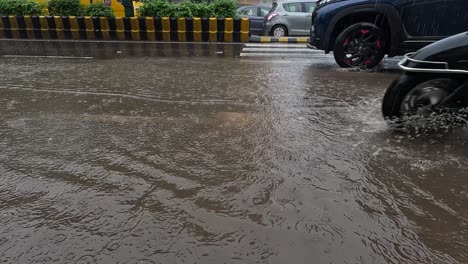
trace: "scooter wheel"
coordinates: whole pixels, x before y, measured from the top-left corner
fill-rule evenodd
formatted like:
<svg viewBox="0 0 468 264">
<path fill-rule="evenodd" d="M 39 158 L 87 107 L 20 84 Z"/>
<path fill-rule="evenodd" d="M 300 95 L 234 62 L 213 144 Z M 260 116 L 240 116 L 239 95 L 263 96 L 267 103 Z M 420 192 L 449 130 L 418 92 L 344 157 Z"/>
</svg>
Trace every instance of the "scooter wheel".
<svg viewBox="0 0 468 264">
<path fill-rule="evenodd" d="M 384 97 L 382 107 L 382 113 L 388 124 L 392 127 L 399 128 L 404 126 L 403 116 L 411 115 L 418 110 L 417 107 L 427 107 L 427 106 L 419 105 L 411 96 L 414 92 L 416 97 L 422 98 L 426 101 L 428 106 L 430 107 L 432 98 L 425 96 L 424 92 L 429 91 L 428 93 L 437 93 L 437 99 L 439 102 L 445 98 L 458 86 L 458 82 L 445 75 L 413 73 L 405 73 L 393 82 L 387 90 Z"/>
</svg>

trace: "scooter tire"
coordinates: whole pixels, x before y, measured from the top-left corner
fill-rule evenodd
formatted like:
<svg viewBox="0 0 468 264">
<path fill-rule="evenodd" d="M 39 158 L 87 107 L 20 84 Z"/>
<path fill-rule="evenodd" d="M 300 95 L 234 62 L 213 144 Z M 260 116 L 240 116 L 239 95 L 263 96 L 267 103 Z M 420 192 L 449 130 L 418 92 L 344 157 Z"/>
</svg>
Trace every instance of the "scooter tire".
<svg viewBox="0 0 468 264">
<path fill-rule="evenodd" d="M 405 73 L 398 78 L 399 79 L 394 80 L 385 93 L 382 105 L 382 112 L 383 116 L 389 125 L 393 127 L 400 127 L 402 124 L 402 107 L 403 101 L 406 95 L 414 88 L 418 85 L 429 80 L 437 78 L 434 74 L 430 75 L 429 74 L 413 73 Z"/>
</svg>

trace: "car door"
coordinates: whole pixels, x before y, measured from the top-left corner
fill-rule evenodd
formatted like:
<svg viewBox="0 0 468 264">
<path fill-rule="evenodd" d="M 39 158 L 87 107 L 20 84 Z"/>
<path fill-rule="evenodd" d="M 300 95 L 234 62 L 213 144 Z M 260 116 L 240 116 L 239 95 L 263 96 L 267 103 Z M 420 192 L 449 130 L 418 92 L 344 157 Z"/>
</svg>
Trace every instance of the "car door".
<svg viewBox="0 0 468 264">
<path fill-rule="evenodd" d="M 464 0 L 404 0 L 404 3 L 401 7 L 401 15 L 403 26 L 406 32 L 409 41 L 420 40 L 427 40 L 429 41 L 436 40 L 459 33 L 464 31 L 468 31 L 468 1 Z"/>
<path fill-rule="evenodd" d="M 442 17 L 442 21 L 438 21 L 441 28 L 442 35 L 449 36 L 457 34 L 463 32 L 468 31 L 468 0 L 447 0 L 448 5 L 446 6 L 447 10 L 446 13 L 450 15 Z"/>
<path fill-rule="evenodd" d="M 315 9 L 316 5 L 316 3 L 314 2 L 307 2 L 303 3 L 303 10 L 308 14 L 306 14 L 305 29 L 304 27 L 305 33 L 307 33 L 308 35 L 312 22 L 312 14 Z"/>
<path fill-rule="evenodd" d="M 307 15 L 307 13 L 303 12 L 303 7 L 302 3 L 298 2 L 294 3 L 283 3 L 283 7 L 284 11 L 282 15 L 282 16 L 286 22 L 287 25 L 289 30 L 289 35 L 303 35 L 307 33 L 307 30 L 305 30 L 306 21 Z"/>
<path fill-rule="evenodd" d="M 250 19 L 250 28 L 251 34 L 256 35 L 261 35 L 263 32 L 263 26 L 264 20 L 263 22 L 263 17 L 259 16 L 259 8 L 255 6 L 256 7 L 252 6 L 253 7 L 244 7 L 244 8 L 240 10 L 240 14 L 244 17 L 246 17 Z"/>
</svg>

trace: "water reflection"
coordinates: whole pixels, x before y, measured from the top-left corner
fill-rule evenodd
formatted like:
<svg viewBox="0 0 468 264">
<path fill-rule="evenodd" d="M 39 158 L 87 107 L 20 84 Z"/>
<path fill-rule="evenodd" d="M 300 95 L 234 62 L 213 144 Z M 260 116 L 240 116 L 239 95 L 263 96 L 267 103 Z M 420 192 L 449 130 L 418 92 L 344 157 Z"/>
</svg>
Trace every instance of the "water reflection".
<svg viewBox="0 0 468 264">
<path fill-rule="evenodd" d="M 444 263 L 450 263 L 466 259 L 467 253 L 465 249 L 468 241 L 464 237 L 466 222 L 464 201 L 467 197 L 464 190 L 466 186 L 464 178 L 466 166 L 460 158 L 466 155 L 465 144 L 465 131 L 459 129 L 445 133 L 416 135 L 412 134 L 392 134 L 385 137 L 387 142 L 381 153 L 373 158 L 369 164 L 373 177 L 368 180 L 378 188 L 367 192 L 379 201 L 380 208 L 377 215 L 382 218 L 386 218 L 396 223 L 398 227 L 398 235 L 394 239 L 394 246 L 388 249 L 389 257 L 399 262 L 405 259 L 422 262 L 434 261 Z M 383 140 L 378 136 L 376 140 Z"/>
<path fill-rule="evenodd" d="M 131 59 L 85 61 L 81 62 L 15 59 L 0 60 L 6 74 L 0 77 L 0 173 L 0 260 L 7 262 L 34 262 L 121 263 L 254 263 L 309 263 L 312 256 L 316 263 L 331 263 L 466 262 L 465 219 L 465 169 L 464 129 L 456 130 L 448 137 L 424 136 L 412 138 L 389 131 L 380 116 L 379 99 L 385 87 L 395 76 L 387 74 L 343 72 L 321 67 L 315 68 L 307 63 L 244 63 L 243 59 L 181 58 L 141 58 Z"/>
</svg>

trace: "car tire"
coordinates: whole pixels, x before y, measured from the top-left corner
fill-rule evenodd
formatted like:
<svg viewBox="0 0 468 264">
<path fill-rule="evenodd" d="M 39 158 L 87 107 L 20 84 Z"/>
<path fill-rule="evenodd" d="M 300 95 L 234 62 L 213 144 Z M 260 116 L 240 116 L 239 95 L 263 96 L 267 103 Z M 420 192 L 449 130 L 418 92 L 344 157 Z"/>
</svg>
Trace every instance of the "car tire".
<svg viewBox="0 0 468 264">
<path fill-rule="evenodd" d="M 288 36 L 288 31 L 286 27 L 282 25 L 275 25 L 270 32 L 270 36 L 279 37 L 284 37 Z M 280 33 L 281 33 L 282 31 L 282 34 L 277 34 Z"/>
<path fill-rule="evenodd" d="M 372 68 L 378 65 L 384 57 L 386 53 L 387 41 L 388 43 L 387 32 L 382 28 L 380 28 L 374 24 L 361 22 L 361 23 L 354 24 L 348 27 L 339 34 L 334 44 L 333 52 L 335 60 L 340 67 L 345 68 L 355 67 L 364 68 Z"/>
</svg>

